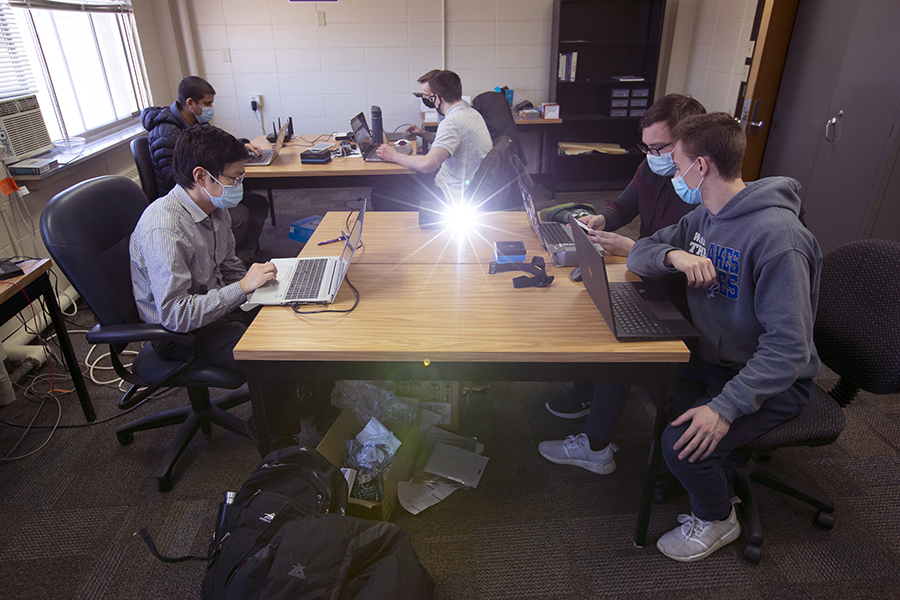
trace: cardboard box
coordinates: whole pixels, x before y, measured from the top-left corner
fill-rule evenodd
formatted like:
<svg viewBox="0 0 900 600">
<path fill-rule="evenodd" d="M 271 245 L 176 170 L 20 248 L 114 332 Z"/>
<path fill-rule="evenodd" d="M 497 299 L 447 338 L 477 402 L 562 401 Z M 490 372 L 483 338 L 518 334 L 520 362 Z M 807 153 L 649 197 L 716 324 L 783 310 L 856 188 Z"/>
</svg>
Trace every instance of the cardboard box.
<svg viewBox="0 0 900 600">
<path fill-rule="evenodd" d="M 310 239 L 323 217 L 314 215 L 294 222 L 289 227 L 288 238 L 305 243 Z"/>
<path fill-rule="evenodd" d="M 411 479 L 416 464 L 419 446 L 419 414 L 412 424 L 397 422 L 384 423 L 402 443 L 384 479 L 383 498 L 381 502 L 374 502 L 350 498 L 347 507 L 347 515 L 355 517 L 381 521 L 388 521 L 397 501 L 398 482 Z M 345 408 L 316 448 L 328 461 L 340 468 L 345 450 L 345 440 L 354 438 L 365 425 L 359 423 L 355 414 L 351 409 Z"/>
<path fill-rule="evenodd" d="M 559 105 L 555 103 L 542 103 L 541 110 L 543 118 L 548 119 L 558 119 L 560 114 L 559 109 Z"/>
<path fill-rule="evenodd" d="M 393 381 L 395 393 L 400 397 L 411 398 L 419 400 L 419 407 L 423 410 L 428 410 L 443 415 L 437 425 L 443 429 L 457 431 L 459 427 L 460 409 L 460 381 L 443 381 L 411 380 L 409 381 Z"/>
</svg>

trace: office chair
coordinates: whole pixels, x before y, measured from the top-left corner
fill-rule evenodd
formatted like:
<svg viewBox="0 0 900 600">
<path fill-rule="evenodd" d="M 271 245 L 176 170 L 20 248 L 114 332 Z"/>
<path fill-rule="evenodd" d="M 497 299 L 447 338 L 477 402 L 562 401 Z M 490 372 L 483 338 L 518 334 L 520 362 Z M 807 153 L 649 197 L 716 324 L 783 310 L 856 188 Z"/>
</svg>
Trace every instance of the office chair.
<svg viewBox="0 0 900 600">
<path fill-rule="evenodd" d="M 119 409 L 130 408 L 146 400 L 163 387 L 187 387 L 190 405 L 141 418 L 118 427 L 115 435 L 122 446 L 132 443 L 135 432 L 182 423 L 156 474 L 158 489 L 164 492 L 171 489 L 174 465 L 199 428 L 208 436 L 212 423 L 248 438 L 244 421 L 224 411 L 250 399 L 246 391 L 238 390 L 210 401 L 209 387 L 235 390 L 244 384 L 244 376 L 233 371 L 196 363 L 194 357 L 185 362 L 161 359 L 151 344 L 146 343 L 134 359 L 129 371 L 119 356 L 129 343 L 161 341 L 170 341 L 195 350 L 196 339 L 191 333 L 173 333 L 158 325 L 143 323 L 139 317 L 132 289 L 129 246 L 130 236 L 147 204 L 145 194 L 132 180 L 120 176 L 102 176 L 79 183 L 55 195 L 46 206 L 41 216 L 41 236 L 52 258 L 89 306 L 99 322 L 86 336 L 92 344 L 109 344 L 111 361 L 118 376 L 132 385 L 119 402 Z"/>
<path fill-rule="evenodd" d="M 504 136 L 512 140 L 523 164 L 527 164 L 523 147 L 519 139 L 515 121 L 505 95 L 495 91 L 487 91 L 476 96 L 472 102 L 472 106 L 482 115 L 492 140 L 496 144 L 498 139 Z"/>
<path fill-rule="evenodd" d="M 900 242 L 870 239 L 851 242 L 831 251 L 823 260 L 814 338 L 821 360 L 841 378 L 828 392 L 815 385 L 809 402 L 801 413 L 726 457 L 725 464 L 736 494 L 741 500 L 739 506 L 747 542 L 743 554 L 750 563 L 759 563 L 763 539 L 757 506 L 750 483 L 759 483 L 810 504 L 817 509 L 814 523 L 829 531 L 834 525 L 834 504 L 822 494 L 761 466 L 755 459 L 767 457 L 778 448 L 793 446 L 821 446 L 835 442 L 844 428 L 845 420 L 842 408 L 850 404 L 860 389 L 876 394 L 900 393 L 900 313 L 897 308 L 900 295 Z"/>
<path fill-rule="evenodd" d="M 466 194 L 470 202 L 477 206 L 482 211 L 496 211 L 514 209 L 520 204 L 521 198 L 515 185 L 517 174 L 516 164 L 521 165 L 514 141 L 506 136 L 501 136 L 495 142 L 493 147 L 484 158 L 468 184 Z"/>
<path fill-rule="evenodd" d="M 131 151 L 137 168 L 142 188 L 148 202 L 154 202 L 159 196 L 158 187 L 152 161 L 149 145 L 149 137 L 143 136 L 132 140 L 130 144 Z"/>
</svg>

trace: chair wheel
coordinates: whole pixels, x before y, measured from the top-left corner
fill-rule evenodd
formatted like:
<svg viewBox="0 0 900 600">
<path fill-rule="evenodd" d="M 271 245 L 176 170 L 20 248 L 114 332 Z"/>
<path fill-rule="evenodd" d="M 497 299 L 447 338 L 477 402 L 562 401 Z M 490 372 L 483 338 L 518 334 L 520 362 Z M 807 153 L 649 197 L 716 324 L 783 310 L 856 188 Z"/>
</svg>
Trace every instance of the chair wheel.
<svg viewBox="0 0 900 600">
<path fill-rule="evenodd" d="M 758 564 L 761 559 L 761 547 L 749 544 L 746 544 L 744 548 L 743 555 L 744 559 L 748 562 L 752 564 Z"/>
<path fill-rule="evenodd" d="M 168 477 L 157 477 L 157 483 L 159 491 L 164 493 L 169 491 L 173 488 L 171 479 Z"/>
<path fill-rule="evenodd" d="M 133 432 L 117 432 L 116 434 L 118 442 L 122 446 L 127 446 L 133 442 Z"/>
<path fill-rule="evenodd" d="M 828 513 L 821 511 L 817 511 L 814 521 L 815 524 L 825 530 L 831 530 L 834 525 L 834 513 Z"/>
</svg>

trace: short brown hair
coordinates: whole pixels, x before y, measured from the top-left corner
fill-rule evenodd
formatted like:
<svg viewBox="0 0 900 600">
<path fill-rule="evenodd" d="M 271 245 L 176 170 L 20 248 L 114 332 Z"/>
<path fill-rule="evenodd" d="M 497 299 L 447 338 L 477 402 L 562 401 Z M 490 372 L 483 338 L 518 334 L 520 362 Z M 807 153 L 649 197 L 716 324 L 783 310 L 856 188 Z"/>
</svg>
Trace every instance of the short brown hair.
<svg viewBox="0 0 900 600">
<path fill-rule="evenodd" d="M 437 73 L 429 80 L 429 84 L 432 94 L 440 96 L 448 102 L 453 103 L 461 100 L 462 94 L 461 80 L 455 72 L 445 70 Z"/>
<path fill-rule="evenodd" d="M 436 74 L 441 71 L 438 69 L 432 69 L 432 70 L 419 77 L 417 80 L 418 83 L 422 84 L 430 81 Z"/>
<path fill-rule="evenodd" d="M 682 150 L 692 161 L 701 156 L 708 158 L 717 168 L 721 176 L 727 180 L 740 179 L 742 163 L 746 146 L 746 135 L 739 122 L 728 113 L 716 112 L 708 114 L 692 116 L 685 119 L 673 130 L 673 141 L 680 141 Z"/>
<path fill-rule="evenodd" d="M 665 123 L 673 130 L 682 121 L 690 116 L 706 114 L 706 109 L 700 102 L 690 96 L 678 94 L 669 94 L 660 98 L 649 107 L 639 121 L 639 128 L 642 130 L 659 122 Z"/>
</svg>

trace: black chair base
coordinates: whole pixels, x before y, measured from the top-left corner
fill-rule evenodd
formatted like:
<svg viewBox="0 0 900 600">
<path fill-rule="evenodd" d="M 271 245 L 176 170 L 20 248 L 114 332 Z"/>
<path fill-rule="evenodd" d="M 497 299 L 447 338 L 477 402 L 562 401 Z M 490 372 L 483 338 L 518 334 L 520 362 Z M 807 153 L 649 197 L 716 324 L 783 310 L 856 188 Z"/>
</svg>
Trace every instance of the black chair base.
<svg viewBox="0 0 900 600">
<path fill-rule="evenodd" d="M 749 563 L 756 564 L 760 562 L 763 537 L 757 504 L 750 482 L 759 484 L 804 502 L 817 509 L 813 523 L 827 531 L 834 527 L 834 504 L 820 492 L 790 479 L 753 461 L 738 465 L 731 459 L 724 465 L 729 475 L 735 493 L 741 501 L 738 507 L 746 541 L 743 556 Z"/>
<path fill-rule="evenodd" d="M 208 436 L 211 432 L 211 425 L 217 425 L 242 436 L 249 438 L 244 421 L 225 411 L 249 400 L 249 393 L 245 390 L 238 390 L 222 396 L 210 401 L 208 388 L 189 388 L 188 392 L 191 404 L 138 419 L 117 428 L 116 435 L 120 445 L 125 446 L 131 444 L 135 432 L 182 424 L 167 452 L 156 474 L 158 488 L 162 493 L 172 490 L 171 477 L 175 464 L 197 432 L 201 430 Z"/>
</svg>

